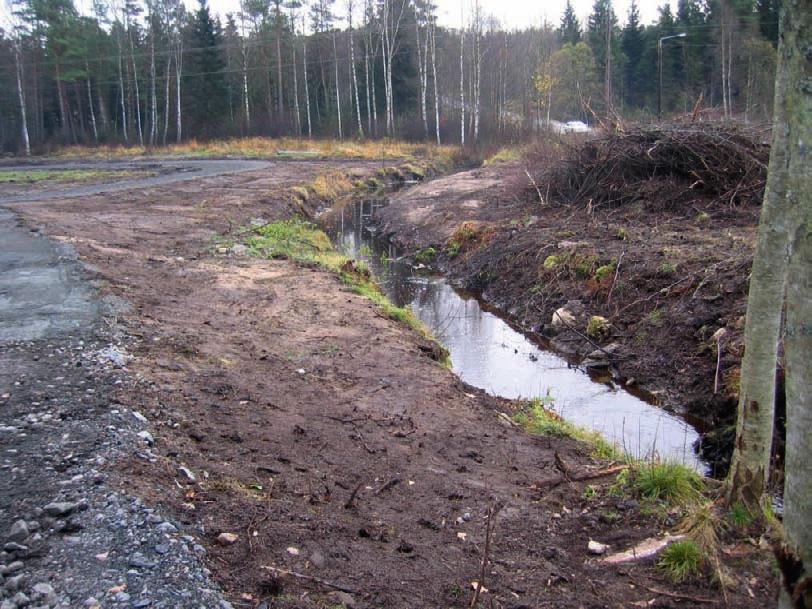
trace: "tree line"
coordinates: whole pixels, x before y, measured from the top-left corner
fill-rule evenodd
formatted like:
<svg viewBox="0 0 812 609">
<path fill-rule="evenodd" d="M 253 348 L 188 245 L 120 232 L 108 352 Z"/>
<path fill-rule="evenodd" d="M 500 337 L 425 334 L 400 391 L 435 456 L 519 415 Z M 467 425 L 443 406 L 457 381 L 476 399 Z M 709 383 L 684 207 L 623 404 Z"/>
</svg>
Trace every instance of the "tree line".
<svg viewBox="0 0 812 609">
<path fill-rule="evenodd" d="M 656 23 L 643 25 L 635 2 L 621 21 L 609 0 L 596 0 L 586 23 L 580 23 L 569 2 L 559 22 L 509 31 L 483 12 L 477 1 L 462 7 L 458 27 L 441 27 L 431 0 L 342 0 L 241 0 L 239 10 L 218 19 L 203 0 L 195 11 L 188 11 L 181 0 L 94 0 L 90 13 L 82 15 L 72 0 L 10 0 L 11 23 L 0 34 L 0 149 L 17 153 L 69 144 L 119 143 L 154 146 L 188 139 L 255 135 L 357 138 L 388 136 L 462 143 L 520 138 L 557 120 L 591 120 L 607 113 L 643 119 L 712 106 L 724 115 L 759 121 L 771 114 L 779 0 L 682 0 L 661 5 Z"/>
</svg>

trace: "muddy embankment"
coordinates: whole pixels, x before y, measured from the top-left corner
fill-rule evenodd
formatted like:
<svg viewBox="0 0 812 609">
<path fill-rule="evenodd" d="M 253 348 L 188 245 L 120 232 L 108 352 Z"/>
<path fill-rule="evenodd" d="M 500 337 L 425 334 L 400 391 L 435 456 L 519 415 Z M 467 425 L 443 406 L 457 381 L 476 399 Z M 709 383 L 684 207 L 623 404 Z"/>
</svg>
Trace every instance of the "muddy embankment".
<svg viewBox="0 0 812 609">
<path fill-rule="evenodd" d="M 642 180 L 636 197 L 607 203 L 596 198 L 576 202 L 549 200 L 550 188 L 525 160 L 486 167 L 443 177 L 395 196 L 377 216 L 379 232 L 404 251 L 414 253 L 418 261 L 438 266 L 457 286 L 480 295 L 484 301 L 500 310 L 524 330 L 545 337 L 553 348 L 581 365 L 610 372 L 617 383 L 646 392 L 663 407 L 680 413 L 703 433 L 699 449 L 716 476 L 725 474 L 732 446 L 748 282 L 759 210 L 753 199 L 721 202 L 719 198 L 671 175 Z"/>
</svg>

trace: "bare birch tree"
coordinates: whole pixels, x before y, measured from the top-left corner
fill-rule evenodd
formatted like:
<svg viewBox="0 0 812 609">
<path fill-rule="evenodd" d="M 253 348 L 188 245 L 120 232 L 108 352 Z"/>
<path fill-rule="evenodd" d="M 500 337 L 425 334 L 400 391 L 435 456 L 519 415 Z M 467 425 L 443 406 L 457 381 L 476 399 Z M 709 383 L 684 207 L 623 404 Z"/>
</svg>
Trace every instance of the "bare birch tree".
<svg viewBox="0 0 812 609">
<path fill-rule="evenodd" d="M 353 0 L 348 0 L 347 4 L 348 20 L 348 33 L 350 56 L 350 66 L 352 82 L 355 98 L 355 104 L 357 119 L 359 137 L 363 139 L 364 135 L 363 126 L 361 118 L 360 103 L 356 71 L 354 49 L 353 11 L 354 5 Z"/>
</svg>

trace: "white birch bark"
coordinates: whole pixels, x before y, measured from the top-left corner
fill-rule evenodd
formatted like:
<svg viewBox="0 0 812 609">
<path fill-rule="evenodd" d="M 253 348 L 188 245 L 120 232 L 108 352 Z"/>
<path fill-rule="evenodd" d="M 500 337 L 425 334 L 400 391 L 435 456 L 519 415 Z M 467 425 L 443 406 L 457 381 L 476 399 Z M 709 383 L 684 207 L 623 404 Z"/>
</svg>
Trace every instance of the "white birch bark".
<svg viewBox="0 0 812 609">
<path fill-rule="evenodd" d="M 19 107 L 21 119 L 21 134 L 24 146 L 25 153 L 26 157 L 31 155 L 30 141 L 28 127 L 25 97 L 23 86 L 24 74 L 22 60 L 22 54 L 19 41 L 16 41 L 13 46 L 15 61 L 15 67 Z"/>
</svg>

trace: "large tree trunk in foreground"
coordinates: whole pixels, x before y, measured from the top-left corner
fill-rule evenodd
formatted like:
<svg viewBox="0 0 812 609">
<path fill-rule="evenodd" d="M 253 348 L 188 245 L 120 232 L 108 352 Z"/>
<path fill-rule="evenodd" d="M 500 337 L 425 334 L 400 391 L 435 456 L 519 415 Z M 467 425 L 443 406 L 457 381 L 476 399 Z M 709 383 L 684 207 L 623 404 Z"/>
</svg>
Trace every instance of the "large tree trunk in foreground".
<svg viewBox="0 0 812 609">
<path fill-rule="evenodd" d="M 776 366 L 784 298 L 791 210 L 791 201 L 787 198 L 789 150 L 788 130 L 799 117 L 792 105 L 791 79 L 788 68 L 786 44 L 782 42 L 777 72 L 772 147 L 767 181 L 750 281 L 745 332 L 745 353 L 742 362 L 735 449 L 727 482 L 727 500 L 729 505 L 741 503 L 754 513 L 761 513 L 763 496 L 769 471 L 773 428 Z"/>
<path fill-rule="evenodd" d="M 784 579 L 779 606 L 783 609 L 812 607 L 812 451 L 809 440 L 809 432 L 812 427 L 812 166 L 808 152 L 812 136 L 812 62 L 812 13 L 809 0 L 789 0 L 785 5 L 781 23 L 779 71 L 787 74 L 785 109 L 787 113 L 786 137 L 787 155 L 787 203 L 794 212 L 794 226 L 790 235 L 786 311 L 785 345 L 787 410 L 784 500 L 784 526 L 787 544 L 779 555 L 788 560 L 780 560 Z"/>
</svg>

